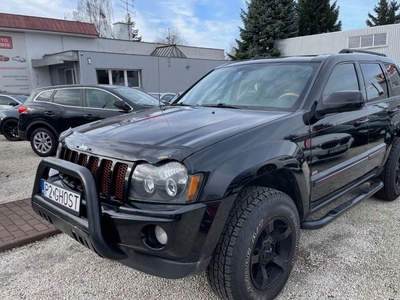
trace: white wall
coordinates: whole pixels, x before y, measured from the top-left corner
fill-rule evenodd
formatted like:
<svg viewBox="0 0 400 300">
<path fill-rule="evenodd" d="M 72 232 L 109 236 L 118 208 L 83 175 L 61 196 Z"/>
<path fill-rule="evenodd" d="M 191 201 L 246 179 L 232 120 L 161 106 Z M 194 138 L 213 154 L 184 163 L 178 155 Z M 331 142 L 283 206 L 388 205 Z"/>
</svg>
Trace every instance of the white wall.
<svg viewBox="0 0 400 300">
<path fill-rule="evenodd" d="M 277 45 L 281 52 L 281 56 L 304 55 L 309 55 L 333 53 L 337 53 L 343 49 L 349 48 L 348 41 L 349 37 L 364 35 L 383 33 L 387 33 L 387 46 L 366 47 L 359 50 L 364 50 L 373 51 L 386 54 L 389 57 L 400 63 L 400 24 L 393 24 L 395 25 L 390 25 L 374 27 L 330 33 L 299 37 L 282 40 L 277 43 Z"/>
</svg>

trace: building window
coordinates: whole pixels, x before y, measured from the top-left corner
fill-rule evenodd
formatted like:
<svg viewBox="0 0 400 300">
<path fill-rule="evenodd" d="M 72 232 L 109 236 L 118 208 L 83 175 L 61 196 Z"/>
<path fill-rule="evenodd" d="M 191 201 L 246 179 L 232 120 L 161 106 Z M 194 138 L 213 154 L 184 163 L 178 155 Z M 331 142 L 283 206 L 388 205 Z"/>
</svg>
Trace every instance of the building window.
<svg viewBox="0 0 400 300">
<path fill-rule="evenodd" d="M 366 36 L 361 36 L 361 45 L 362 49 L 364 47 L 372 47 L 373 45 L 373 35 L 364 35 Z"/>
<path fill-rule="evenodd" d="M 349 37 L 348 42 L 348 47 L 351 48 L 364 48 L 380 46 L 385 46 L 387 43 L 387 34 L 385 33 L 382 33 L 378 34 L 372 34 L 368 35 L 358 36 Z"/>
<path fill-rule="evenodd" d="M 141 87 L 141 70 L 96 70 L 98 84 L 110 84 L 114 85 L 127 86 L 137 88 Z"/>
</svg>

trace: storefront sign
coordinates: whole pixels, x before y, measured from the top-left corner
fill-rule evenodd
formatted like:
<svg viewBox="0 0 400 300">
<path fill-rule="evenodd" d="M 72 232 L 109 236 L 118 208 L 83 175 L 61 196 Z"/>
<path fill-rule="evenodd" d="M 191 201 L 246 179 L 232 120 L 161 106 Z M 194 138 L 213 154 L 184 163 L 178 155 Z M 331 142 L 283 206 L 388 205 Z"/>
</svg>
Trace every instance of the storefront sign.
<svg viewBox="0 0 400 300">
<path fill-rule="evenodd" d="M 12 38 L 9 36 L 0 36 L 0 49 L 13 49 L 13 45 Z"/>
</svg>

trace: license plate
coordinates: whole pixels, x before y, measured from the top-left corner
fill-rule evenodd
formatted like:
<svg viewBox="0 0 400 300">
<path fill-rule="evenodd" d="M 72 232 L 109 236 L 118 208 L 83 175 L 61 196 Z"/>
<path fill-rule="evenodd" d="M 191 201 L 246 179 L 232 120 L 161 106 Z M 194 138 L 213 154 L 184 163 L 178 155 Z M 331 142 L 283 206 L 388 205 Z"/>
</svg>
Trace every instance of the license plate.
<svg viewBox="0 0 400 300">
<path fill-rule="evenodd" d="M 63 207 L 73 211 L 77 214 L 79 214 L 80 208 L 81 196 L 80 194 L 60 187 L 56 185 L 50 183 L 42 179 L 41 182 L 41 194 L 48 199 L 57 203 Z"/>
<path fill-rule="evenodd" d="M 327 152 L 330 154 L 331 154 L 343 151 L 347 149 L 349 147 L 346 145 L 342 146 L 337 148 L 331 149 Z"/>
</svg>

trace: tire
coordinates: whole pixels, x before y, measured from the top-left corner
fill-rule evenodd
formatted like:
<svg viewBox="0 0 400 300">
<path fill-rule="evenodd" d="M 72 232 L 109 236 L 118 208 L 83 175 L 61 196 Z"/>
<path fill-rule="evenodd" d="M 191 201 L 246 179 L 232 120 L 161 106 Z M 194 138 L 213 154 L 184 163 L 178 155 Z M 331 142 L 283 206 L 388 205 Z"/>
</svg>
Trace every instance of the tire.
<svg viewBox="0 0 400 300">
<path fill-rule="evenodd" d="M 384 171 L 381 175 L 381 178 L 384 184 L 383 188 L 376 193 L 375 196 L 380 199 L 388 201 L 393 201 L 397 199 L 400 195 L 400 138 L 395 138 L 393 142 L 392 148 L 389 154 Z"/>
<path fill-rule="evenodd" d="M 241 192 L 234 207 L 231 212 L 207 270 L 208 281 L 216 295 L 223 299 L 235 300 L 260 299 L 274 299 L 280 292 L 286 283 L 293 268 L 299 247 L 300 227 L 300 222 L 296 206 L 289 196 L 281 192 L 269 188 L 253 187 Z M 269 272 L 268 280 L 264 278 L 267 272 Z"/>
<path fill-rule="evenodd" d="M 2 125 L 2 133 L 7 140 L 12 141 L 19 141 L 20 139 L 18 133 L 18 120 L 14 119 L 7 119 L 9 120 L 5 120 Z"/>
<path fill-rule="evenodd" d="M 56 154 L 57 146 L 57 140 L 54 134 L 49 130 L 45 128 L 39 128 L 35 130 L 34 130 L 30 137 L 30 140 L 31 146 L 34 152 L 38 155 L 42 157 L 53 156 Z"/>
</svg>

